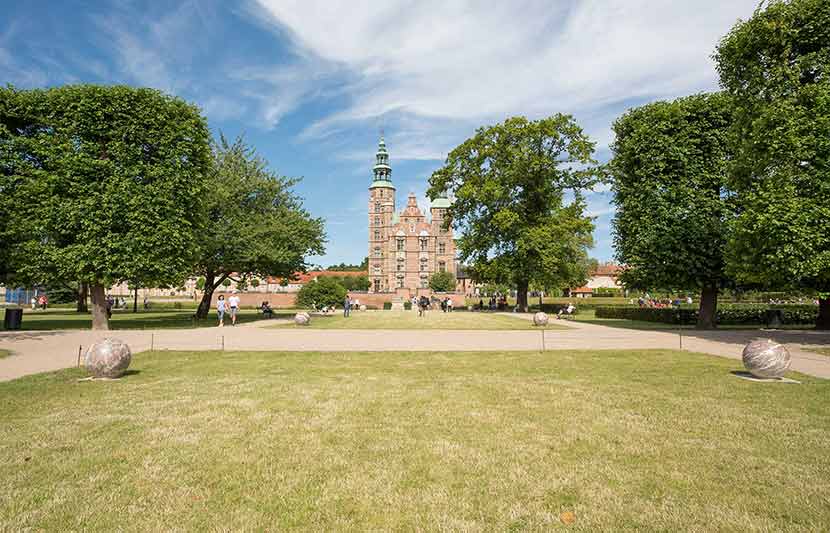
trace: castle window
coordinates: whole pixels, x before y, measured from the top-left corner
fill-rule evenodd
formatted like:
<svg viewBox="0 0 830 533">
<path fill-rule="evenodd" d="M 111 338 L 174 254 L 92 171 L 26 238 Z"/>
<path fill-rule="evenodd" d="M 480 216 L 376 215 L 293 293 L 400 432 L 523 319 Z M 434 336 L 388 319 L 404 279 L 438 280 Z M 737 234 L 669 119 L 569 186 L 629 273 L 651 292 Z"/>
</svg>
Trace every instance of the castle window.
<svg viewBox="0 0 830 533">
<path fill-rule="evenodd" d="M 381 235 L 379 230 L 375 230 L 374 233 L 374 240 L 379 240 L 381 239 Z"/>
<path fill-rule="evenodd" d="M 397 271 L 399 271 L 399 272 L 404 270 L 404 262 L 400 260 L 397 263 Z"/>
<path fill-rule="evenodd" d="M 445 254 L 446 252 L 446 244 L 443 242 L 439 242 L 438 247 L 438 253 L 441 254 Z"/>
<path fill-rule="evenodd" d="M 428 266 L 428 264 L 426 261 L 422 261 L 420 264 L 420 270 L 422 271 L 426 271 Z"/>
<path fill-rule="evenodd" d="M 397 287 L 400 288 L 404 288 L 404 280 L 405 279 L 401 278 L 397 280 Z"/>
<path fill-rule="evenodd" d="M 397 251 L 404 251 L 405 247 L 405 242 L 404 238 L 397 238 Z"/>
<path fill-rule="evenodd" d="M 375 210 L 376 212 L 380 212 L 381 210 L 381 204 L 380 202 L 376 202 L 375 205 Z"/>
<path fill-rule="evenodd" d="M 382 252 L 380 247 L 375 247 L 374 250 L 374 255 L 377 259 L 378 258 L 382 257 Z"/>
<path fill-rule="evenodd" d="M 423 278 L 420 282 L 420 288 L 428 288 L 428 280 L 424 279 Z"/>
<path fill-rule="evenodd" d="M 374 224 L 376 225 L 380 225 L 380 218 L 379 216 L 375 216 L 374 219 Z"/>
<path fill-rule="evenodd" d="M 423 237 L 419 239 L 420 243 L 420 249 L 422 252 L 427 251 L 428 243 L 428 242 L 427 238 Z"/>
<path fill-rule="evenodd" d="M 379 279 L 374 279 L 374 291 L 376 292 L 380 292 L 381 288 L 381 284 Z"/>
<path fill-rule="evenodd" d="M 439 261 L 438 265 L 439 267 L 439 271 L 442 272 L 446 272 L 446 263 L 443 261 Z"/>
</svg>

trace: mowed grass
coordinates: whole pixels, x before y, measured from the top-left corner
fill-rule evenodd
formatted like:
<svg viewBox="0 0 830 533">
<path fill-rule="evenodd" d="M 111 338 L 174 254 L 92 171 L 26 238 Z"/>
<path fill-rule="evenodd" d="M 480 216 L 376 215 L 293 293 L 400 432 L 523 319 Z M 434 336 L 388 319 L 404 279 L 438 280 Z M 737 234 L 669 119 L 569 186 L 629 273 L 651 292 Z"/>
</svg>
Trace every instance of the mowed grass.
<svg viewBox="0 0 830 533">
<path fill-rule="evenodd" d="M 342 310 L 337 314 L 328 316 L 312 315 L 310 326 L 298 326 L 292 322 L 273 326 L 278 328 L 353 329 L 428 330 L 432 329 L 445 330 L 516 330 L 537 329 L 530 320 L 517 317 L 486 312 L 473 312 L 457 311 L 446 313 L 439 310 L 428 311 L 424 316 L 418 316 L 417 311 L 373 311 L 353 312 L 350 317 L 343 317 Z M 560 329 L 565 327 L 551 322 L 545 329 Z"/>
<path fill-rule="evenodd" d="M 812 348 L 808 348 L 809 351 L 823 355 L 828 356 L 830 356 L 830 348 L 814 348 L 810 347 Z"/>
<path fill-rule="evenodd" d="M 9 350 L 1 349 L 0 350 L 0 359 L 7 357 L 11 355 L 11 353 Z"/>
<path fill-rule="evenodd" d="M 184 310 L 144 311 L 133 313 L 129 310 L 114 310 L 110 323 L 110 329 L 167 329 L 205 327 L 214 327 L 219 323 L 214 309 L 206 320 L 195 320 L 193 316 L 195 312 L 195 308 Z M 91 315 L 87 313 L 78 313 L 73 310 L 60 309 L 44 311 L 32 311 L 26 309 L 22 318 L 22 330 L 46 330 L 91 329 Z M 239 318 L 239 323 L 249 322 L 263 319 L 262 313 L 254 310 L 242 309 Z M 276 312 L 274 316 L 286 318 L 295 314 L 288 312 Z M 225 314 L 226 325 L 230 323 L 229 315 Z"/>
<path fill-rule="evenodd" d="M 114 382 L 78 382 L 81 370 L 40 374 L 0 385 L 0 530 L 300 530 L 689 531 L 827 531 L 830 526 L 830 453 L 830 382 L 797 375 L 802 385 L 755 383 L 732 376 L 740 362 L 685 352 L 642 351 L 634 352 L 460 353 L 142 353 L 134 357 L 132 374 Z M 568 527 L 559 522 L 562 512 L 574 512 L 577 521 Z"/>
</svg>

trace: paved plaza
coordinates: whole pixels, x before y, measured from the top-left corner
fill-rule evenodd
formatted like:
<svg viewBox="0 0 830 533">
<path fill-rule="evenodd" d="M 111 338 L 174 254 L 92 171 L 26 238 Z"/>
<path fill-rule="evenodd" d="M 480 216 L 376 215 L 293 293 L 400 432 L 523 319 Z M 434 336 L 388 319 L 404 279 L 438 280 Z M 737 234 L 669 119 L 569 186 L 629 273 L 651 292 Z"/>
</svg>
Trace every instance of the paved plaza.
<svg viewBox="0 0 830 533">
<path fill-rule="evenodd" d="M 652 331 L 634 330 L 567 321 L 555 322 L 565 325 L 568 329 L 541 331 L 528 330 L 474 331 L 432 330 L 428 332 L 400 330 L 312 330 L 267 328 L 279 322 L 275 320 L 250 323 L 242 326 L 207 329 L 125 330 L 102 332 L 83 330 L 0 332 L 0 349 L 12 350 L 13 355 L 0 360 L 0 382 L 31 374 L 71 367 L 77 364 L 79 352 L 96 340 L 109 336 L 121 339 L 128 343 L 135 353 L 147 350 L 223 350 L 286 351 L 466 351 L 560 350 L 680 349 L 740 360 L 742 347 L 753 338 L 767 337 L 787 345 L 793 357 L 791 369 L 815 377 L 830 378 L 830 357 L 810 352 L 808 346 L 830 346 L 830 332 L 806 331 L 765 331 L 751 330 L 707 331 L 683 330 L 682 337 L 675 331 Z M 506 314 L 519 320 L 530 319 L 531 315 Z"/>
</svg>

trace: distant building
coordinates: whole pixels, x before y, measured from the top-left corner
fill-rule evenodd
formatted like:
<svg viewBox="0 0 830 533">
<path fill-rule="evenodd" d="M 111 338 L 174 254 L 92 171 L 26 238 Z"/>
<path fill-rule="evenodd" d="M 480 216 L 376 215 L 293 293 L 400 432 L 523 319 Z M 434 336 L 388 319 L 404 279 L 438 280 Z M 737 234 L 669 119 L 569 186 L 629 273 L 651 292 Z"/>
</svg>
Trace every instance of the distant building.
<svg viewBox="0 0 830 533">
<path fill-rule="evenodd" d="M 584 286 L 570 290 L 568 295 L 579 298 L 591 297 L 597 289 L 624 289 L 619 280 L 619 275 L 622 270 L 621 266 L 613 263 L 599 264 L 597 268 L 590 273 L 588 281 Z"/>
<path fill-rule="evenodd" d="M 388 152 L 383 138 L 381 137 L 376 155 L 376 163 L 373 168 L 374 178 L 369 188 L 369 202 L 368 206 L 369 226 L 368 246 L 370 293 L 400 292 L 404 289 L 413 294 L 419 289 L 428 288 L 430 275 L 444 271 L 456 274 L 455 256 L 456 252 L 452 229 L 443 227 L 447 210 L 451 204 L 449 198 L 441 197 L 431 201 L 429 219 L 418 207 L 415 193 L 409 193 L 406 206 L 400 213 L 396 209 L 396 189 L 392 183 Z"/>
</svg>

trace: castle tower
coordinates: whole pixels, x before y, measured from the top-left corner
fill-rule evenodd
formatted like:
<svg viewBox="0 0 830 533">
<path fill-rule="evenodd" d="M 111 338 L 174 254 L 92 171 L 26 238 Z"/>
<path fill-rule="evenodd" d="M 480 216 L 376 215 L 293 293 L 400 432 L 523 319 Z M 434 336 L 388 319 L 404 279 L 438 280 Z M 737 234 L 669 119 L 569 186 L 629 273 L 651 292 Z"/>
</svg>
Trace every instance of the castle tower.
<svg viewBox="0 0 830 533">
<path fill-rule="evenodd" d="M 451 229 L 444 227 L 445 222 L 449 222 L 446 215 L 447 209 L 451 207 L 451 201 L 445 194 L 443 194 L 432 200 L 430 204 L 430 211 L 432 231 L 435 241 L 435 271 L 448 271 L 456 275 L 455 254 L 456 256 L 455 243 Z"/>
<path fill-rule="evenodd" d="M 389 163 L 389 156 L 383 136 L 380 136 L 376 157 L 376 162 L 373 168 L 373 181 L 369 188 L 369 202 L 368 206 L 369 222 L 369 237 L 368 262 L 370 286 L 369 292 L 384 292 L 389 290 L 388 271 L 389 252 L 388 245 L 389 232 L 392 225 L 392 220 L 395 213 L 395 189 L 391 181 L 391 167 Z"/>
</svg>

